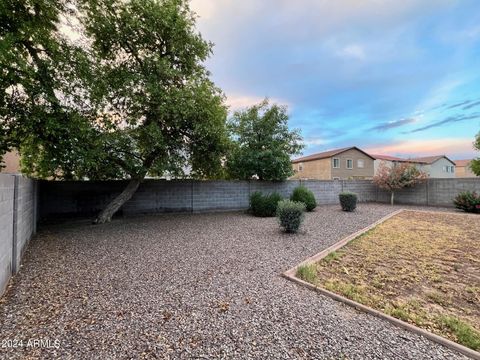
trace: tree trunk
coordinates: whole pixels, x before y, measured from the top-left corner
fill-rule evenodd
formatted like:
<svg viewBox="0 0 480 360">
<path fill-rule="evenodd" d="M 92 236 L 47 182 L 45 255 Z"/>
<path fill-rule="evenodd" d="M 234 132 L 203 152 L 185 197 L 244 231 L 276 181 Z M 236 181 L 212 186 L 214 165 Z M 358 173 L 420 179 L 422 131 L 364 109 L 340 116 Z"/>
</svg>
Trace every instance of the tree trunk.
<svg viewBox="0 0 480 360">
<path fill-rule="evenodd" d="M 102 224 L 111 221 L 112 217 L 123 205 L 126 202 L 132 197 L 137 190 L 141 182 L 141 179 L 131 179 L 125 189 L 113 200 L 104 208 L 98 216 L 93 222 L 95 224 Z"/>
<path fill-rule="evenodd" d="M 391 195 L 391 201 L 390 202 L 393 207 L 394 203 L 394 193 L 392 190 Z"/>
</svg>

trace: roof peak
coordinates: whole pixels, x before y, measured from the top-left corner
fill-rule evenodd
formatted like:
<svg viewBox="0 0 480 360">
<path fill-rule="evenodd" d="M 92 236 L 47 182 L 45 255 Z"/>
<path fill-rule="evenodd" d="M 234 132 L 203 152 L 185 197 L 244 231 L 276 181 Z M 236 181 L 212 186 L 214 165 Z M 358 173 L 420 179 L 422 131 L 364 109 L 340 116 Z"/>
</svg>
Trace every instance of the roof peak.
<svg viewBox="0 0 480 360">
<path fill-rule="evenodd" d="M 374 159 L 372 156 L 359 148 L 355 146 L 351 146 L 351 147 L 340 148 L 312 154 L 305 156 L 292 160 L 292 163 L 296 163 L 304 161 L 309 161 L 322 159 L 331 157 L 352 149 L 355 149 L 363 153 L 373 159 Z"/>
</svg>

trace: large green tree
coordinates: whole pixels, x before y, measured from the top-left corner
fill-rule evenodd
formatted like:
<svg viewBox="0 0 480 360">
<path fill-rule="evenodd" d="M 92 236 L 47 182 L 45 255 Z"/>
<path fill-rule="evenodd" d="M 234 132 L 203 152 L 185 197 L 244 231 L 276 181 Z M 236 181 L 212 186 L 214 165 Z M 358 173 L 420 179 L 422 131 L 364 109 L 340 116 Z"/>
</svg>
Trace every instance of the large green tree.
<svg viewBox="0 0 480 360">
<path fill-rule="evenodd" d="M 93 54 L 99 61 L 97 68 L 99 82 L 95 92 L 95 98 L 101 105 L 104 116 L 98 119 L 100 128 L 105 129 L 104 152 L 126 177 L 131 179 L 127 187 L 98 217 L 97 222 L 108 221 L 124 202 L 130 198 L 146 175 L 160 175 L 166 172 L 181 174 L 185 166 L 190 165 L 192 177 L 213 177 L 221 171 L 221 158 L 224 154 L 227 137 L 225 127 L 226 111 L 223 94 L 209 79 L 209 75 L 203 63 L 211 53 L 212 45 L 203 39 L 195 28 L 195 17 L 185 0 L 105 0 L 101 2 L 93 0 L 83 2 L 81 9 L 86 14 L 84 22 L 88 36 L 93 39 Z"/>
<path fill-rule="evenodd" d="M 470 166 L 473 172 L 478 176 L 480 176 L 480 157 L 477 158 L 471 161 Z M 480 131 L 476 136 L 474 143 L 474 147 L 479 151 L 480 151 Z"/>
<path fill-rule="evenodd" d="M 223 94 L 209 79 L 209 74 L 203 64 L 212 51 L 212 45 L 201 38 L 195 27 L 195 17 L 185 0 L 80 0 L 75 7 L 66 7 L 61 2 L 29 0 L 32 2 L 11 1 L 12 6 L 24 7 L 25 19 L 9 8 L 4 11 L 10 22 L 19 23 L 19 29 L 6 29 L 6 34 L 13 38 L 22 37 L 28 29 L 40 34 L 38 41 L 31 37 L 39 54 L 39 63 L 29 51 L 29 45 L 14 40 L 6 44 L 5 48 L 9 58 L 19 57 L 21 64 L 11 70 L 12 84 L 20 89 L 1 118 L 9 125 L 4 127 L 21 151 L 25 171 L 39 177 L 106 179 L 129 179 L 128 185 L 98 216 L 96 223 L 108 222 L 115 212 L 133 195 L 144 178 L 169 173 L 180 176 L 189 167 L 191 176 L 202 178 L 216 176 L 222 171 L 221 160 L 225 153 L 228 138 L 225 127 L 226 113 Z M 59 19 L 76 15 L 84 39 L 76 46 L 59 35 Z M 19 115 L 12 105 L 26 103 L 36 96 L 36 92 L 44 94 L 37 104 L 24 115 L 22 108 Z M 14 74 L 25 63 L 29 70 L 22 83 L 17 81 Z M 35 80 L 35 91 L 25 99 L 25 84 Z M 47 17 L 34 11 L 38 2 L 48 10 Z M 2 96 L 4 102 L 13 93 L 4 85 Z M 23 46 L 26 50 L 16 51 L 17 46 Z M 54 51 L 50 51 L 44 43 L 52 47 Z M 29 117 L 33 112 L 35 121 Z"/>
<path fill-rule="evenodd" d="M 244 110 L 235 112 L 229 123 L 229 127 L 232 138 L 232 147 L 226 163 L 228 175 L 232 178 L 241 179 L 250 179 L 255 176 L 261 180 L 280 181 L 286 179 L 293 174 L 290 156 L 299 154 L 303 147 L 302 139 L 298 130 L 290 130 L 288 126 L 288 116 L 286 107 L 274 104 L 270 105 L 266 98 L 261 104 L 252 106 Z"/>
</svg>

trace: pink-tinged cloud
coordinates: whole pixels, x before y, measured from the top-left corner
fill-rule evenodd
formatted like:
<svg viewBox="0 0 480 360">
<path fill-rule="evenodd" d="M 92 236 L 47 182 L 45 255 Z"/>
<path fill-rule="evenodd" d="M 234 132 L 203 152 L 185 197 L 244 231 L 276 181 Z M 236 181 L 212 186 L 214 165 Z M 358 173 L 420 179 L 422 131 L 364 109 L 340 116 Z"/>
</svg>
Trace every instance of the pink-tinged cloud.
<svg viewBox="0 0 480 360">
<path fill-rule="evenodd" d="M 388 144 L 371 146 L 363 149 L 369 153 L 391 155 L 409 157 L 435 155 L 446 155 L 453 158 L 466 155 L 475 156 L 471 138 L 445 138 L 443 139 L 419 140 L 410 140 Z"/>
<path fill-rule="evenodd" d="M 231 111 L 241 110 L 242 109 L 258 104 L 263 101 L 265 97 L 249 95 L 242 95 L 234 94 L 232 95 L 227 95 L 226 103 Z M 279 105 L 287 105 L 291 110 L 291 104 L 284 100 L 280 99 L 273 98 L 269 98 L 271 103 L 275 103 Z"/>
<path fill-rule="evenodd" d="M 228 95 L 226 101 L 227 105 L 229 106 L 230 110 L 237 110 L 251 106 L 259 103 L 264 99 L 263 97 L 244 95 Z"/>
</svg>

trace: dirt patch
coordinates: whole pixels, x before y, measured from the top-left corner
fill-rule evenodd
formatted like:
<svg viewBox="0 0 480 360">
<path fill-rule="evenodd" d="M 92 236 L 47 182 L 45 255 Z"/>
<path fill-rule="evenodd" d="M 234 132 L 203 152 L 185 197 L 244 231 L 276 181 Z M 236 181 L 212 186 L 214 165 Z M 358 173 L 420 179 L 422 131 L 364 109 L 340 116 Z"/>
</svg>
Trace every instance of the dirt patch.
<svg viewBox="0 0 480 360">
<path fill-rule="evenodd" d="M 479 228 L 480 218 L 444 213 L 433 213 L 406 211 L 395 216 L 354 240 L 341 249 L 331 254 L 312 266 L 316 272 L 315 279 L 310 281 L 329 290 L 455 341 L 476 350 L 480 350 L 480 257 Z"/>
</svg>

